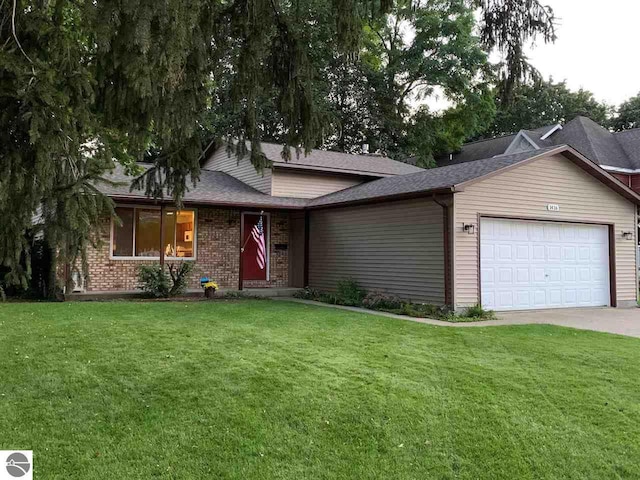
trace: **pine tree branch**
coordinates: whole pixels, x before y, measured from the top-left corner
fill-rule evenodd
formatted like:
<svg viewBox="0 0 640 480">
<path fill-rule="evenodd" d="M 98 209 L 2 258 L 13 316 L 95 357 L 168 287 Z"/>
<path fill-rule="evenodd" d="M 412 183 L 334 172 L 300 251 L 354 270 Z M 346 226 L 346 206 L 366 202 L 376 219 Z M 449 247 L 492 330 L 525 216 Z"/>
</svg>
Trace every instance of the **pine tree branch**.
<svg viewBox="0 0 640 480">
<path fill-rule="evenodd" d="M 15 40 L 19 48 L 22 53 L 27 59 L 29 62 L 33 64 L 33 62 L 29 56 L 27 55 L 22 46 L 17 36 L 16 31 L 16 23 L 15 23 L 17 4 L 17 0 L 13 0 L 12 21 L 12 33 Z"/>
</svg>

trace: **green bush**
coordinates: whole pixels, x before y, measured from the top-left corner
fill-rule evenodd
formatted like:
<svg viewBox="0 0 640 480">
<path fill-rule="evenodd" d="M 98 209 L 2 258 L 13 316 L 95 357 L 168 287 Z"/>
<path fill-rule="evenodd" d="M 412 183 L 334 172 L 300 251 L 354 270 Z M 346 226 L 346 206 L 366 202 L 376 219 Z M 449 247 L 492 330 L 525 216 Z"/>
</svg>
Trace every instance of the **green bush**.
<svg viewBox="0 0 640 480">
<path fill-rule="evenodd" d="M 270 300 L 270 298 L 265 296 L 259 295 L 250 294 L 243 291 L 227 291 L 222 294 L 222 298 L 230 300 L 238 299 L 238 300 L 242 299 L 263 300 Z"/>
<path fill-rule="evenodd" d="M 495 319 L 496 317 L 495 313 L 491 310 L 487 310 L 483 308 L 479 303 L 475 305 L 467 308 L 465 312 L 457 316 L 463 319 L 478 320 Z"/>
<path fill-rule="evenodd" d="M 343 305 L 354 306 L 361 306 L 364 299 L 367 294 L 366 290 L 362 289 L 354 279 L 346 279 L 338 282 L 336 296 L 337 302 Z"/>
<path fill-rule="evenodd" d="M 172 286 L 168 296 L 174 296 L 182 294 L 186 290 L 188 274 L 194 269 L 194 262 L 180 262 L 180 264 L 176 265 L 172 263 L 168 264 L 168 270 L 171 278 Z"/>
<path fill-rule="evenodd" d="M 306 287 L 293 293 L 293 297 L 306 300 L 311 300 L 318 301 L 321 296 L 320 292 L 310 287 Z"/>
<path fill-rule="evenodd" d="M 165 298 L 169 296 L 170 288 L 170 281 L 165 271 L 160 264 L 153 264 L 149 265 L 140 265 L 138 268 L 138 278 L 139 288 L 141 289 L 150 296 L 157 298 Z"/>
<path fill-rule="evenodd" d="M 176 296 L 181 294 L 185 291 L 187 283 L 187 275 L 193 270 L 194 264 L 191 262 L 182 262 L 177 265 L 172 263 L 168 265 L 166 270 L 161 264 L 142 265 L 138 267 L 138 276 L 139 288 L 149 295 L 155 298 L 166 298 Z"/>
<path fill-rule="evenodd" d="M 399 297 L 392 295 L 387 295 L 381 292 L 369 292 L 364 298 L 361 305 L 366 308 L 378 310 L 394 310 L 401 309 L 404 302 Z"/>
<path fill-rule="evenodd" d="M 408 303 L 403 304 L 400 314 L 421 318 L 427 318 L 442 319 L 449 314 L 448 308 L 431 304 L 422 303 L 418 304 L 408 302 Z"/>
</svg>

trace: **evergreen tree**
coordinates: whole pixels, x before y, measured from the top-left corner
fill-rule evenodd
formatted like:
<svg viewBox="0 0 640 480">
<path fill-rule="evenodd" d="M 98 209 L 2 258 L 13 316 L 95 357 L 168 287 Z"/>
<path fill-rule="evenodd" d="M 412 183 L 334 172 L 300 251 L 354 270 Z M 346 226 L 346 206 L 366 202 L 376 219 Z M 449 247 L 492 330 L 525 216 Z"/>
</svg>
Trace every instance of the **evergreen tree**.
<svg viewBox="0 0 640 480">
<path fill-rule="evenodd" d="M 520 83 L 541 80 L 539 73 L 536 69 L 528 60 L 524 52 L 525 45 L 540 39 L 545 43 L 554 42 L 556 38 L 554 13 L 551 7 L 543 5 L 539 0 L 474 0 L 474 4 L 479 8 L 480 16 L 480 33 L 483 44 L 488 51 L 496 50 L 504 57 L 498 65 L 497 100 L 503 107 L 514 101 L 514 90 Z"/>
<path fill-rule="evenodd" d="M 132 169 L 151 145 L 158 149 L 154 167 L 140 181 L 147 193 L 157 197 L 167 193 L 179 202 L 190 180 L 197 181 L 202 147 L 203 114 L 212 103 L 217 88 L 227 88 L 233 101 L 226 133 L 252 143 L 252 159 L 259 168 L 266 162 L 259 149 L 258 100 L 267 90 L 274 100 L 274 112 L 281 124 L 286 144 L 309 149 L 321 135 L 321 113 L 317 110 L 313 91 L 316 72 L 308 42 L 321 30 L 326 37 L 325 48 L 335 52 L 352 52 L 358 41 L 364 16 L 374 16 L 389 6 L 377 2 L 350 0 L 282 2 L 278 0 L 192 1 L 173 0 L 147 1 L 0 0 L 0 167 L 0 214 L 4 220 L 0 232 L 0 264 L 10 268 L 5 282 L 25 284 L 29 273 L 23 258 L 29 247 L 24 233 L 33 227 L 34 215 L 49 247 L 64 262 L 72 261 L 83 252 L 101 215 L 112 211 L 112 203 L 95 189 L 96 182 L 113 167 L 113 159 Z"/>
</svg>

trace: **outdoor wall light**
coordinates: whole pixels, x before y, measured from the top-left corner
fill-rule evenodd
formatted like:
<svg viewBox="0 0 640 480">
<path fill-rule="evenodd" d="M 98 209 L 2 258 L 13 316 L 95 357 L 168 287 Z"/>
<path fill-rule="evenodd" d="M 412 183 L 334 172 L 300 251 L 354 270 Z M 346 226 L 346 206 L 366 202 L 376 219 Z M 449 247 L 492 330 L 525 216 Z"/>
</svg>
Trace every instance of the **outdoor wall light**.
<svg viewBox="0 0 640 480">
<path fill-rule="evenodd" d="M 629 231 L 626 231 L 622 232 L 622 237 L 627 240 L 632 240 L 633 238 L 633 232 Z"/>
<path fill-rule="evenodd" d="M 475 225 L 471 224 L 463 224 L 463 230 L 467 233 L 471 235 L 473 235 L 475 232 Z"/>
</svg>

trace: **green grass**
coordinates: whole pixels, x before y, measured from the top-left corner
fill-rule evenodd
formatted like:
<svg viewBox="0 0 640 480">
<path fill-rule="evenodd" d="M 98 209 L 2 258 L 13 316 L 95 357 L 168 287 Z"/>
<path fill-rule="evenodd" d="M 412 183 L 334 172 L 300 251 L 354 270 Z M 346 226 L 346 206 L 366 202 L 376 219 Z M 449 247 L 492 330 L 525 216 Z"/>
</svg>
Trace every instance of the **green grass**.
<svg viewBox="0 0 640 480">
<path fill-rule="evenodd" d="M 544 325 L 482 328 L 447 328 L 292 303 L 269 301 L 0 304 L 0 449 L 33 449 L 36 479 L 298 479 L 583 478 L 640 478 L 640 340 Z"/>
</svg>

